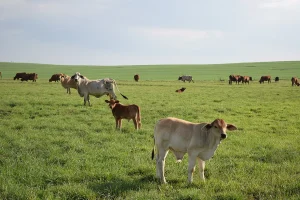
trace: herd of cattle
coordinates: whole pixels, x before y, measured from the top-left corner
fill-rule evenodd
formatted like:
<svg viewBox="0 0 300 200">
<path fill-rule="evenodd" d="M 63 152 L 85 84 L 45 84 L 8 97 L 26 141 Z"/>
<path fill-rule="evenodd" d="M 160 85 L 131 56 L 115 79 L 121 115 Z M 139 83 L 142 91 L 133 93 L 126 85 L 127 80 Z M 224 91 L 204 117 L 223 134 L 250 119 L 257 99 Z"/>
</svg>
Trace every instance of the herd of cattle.
<svg viewBox="0 0 300 200">
<path fill-rule="evenodd" d="M 226 130 L 233 131 L 238 129 L 234 124 L 228 124 L 222 119 L 216 119 L 210 123 L 194 123 L 176 118 L 169 117 L 159 120 L 156 124 L 154 130 L 154 147 L 152 151 L 152 159 L 154 158 L 156 149 L 156 176 L 160 179 L 161 183 L 166 183 L 164 172 L 165 164 L 165 159 L 169 150 L 173 152 L 178 162 L 182 160 L 184 155 L 187 153 L 189 157 L 188 162 L 188 181 L 190 184 L 193 180 L 193 175 L 197 159 L 199 163 L 200 179 L 205 180 L 204 173 L 205 161 L 211 158 L 214 154 L 221 141 L 227 137 Z M 136 130 L 141 129 L 141 116 L 140 107 L 134 104 L 128 105 L 124 105 L 119 102 L 115 93 L 115 87 L 124 99 L 129 99 L 120 92 L 114 79 L 107 78 L 96 80 L 91 80 L 77 72 L 72 77 L 62 73 L 52 75 L 48 82 L 60 82 L 63 88 L 67 89 L 67 93 L 71 94 L 71 88 L 76 89 L 78 93 L 84 100 L 84 106 L 87 101 L 90 106 L 90 95 L 94 96 L 98 98 L 104 95 L 110 96 L 109 100 L 105 100 L 112 112 L 116 125 L 116 129 L 122 129 L 122 119 L 132 120 Z M 36 73 L 23 73 L 16 73 L 14 80 L 26 81 L 31 80 L 35 83 L 38 76 Z M 229 75 L 229 85 L 234 81 L 237 85 L 241 82 L 246 84 L 253 80 L 251 76 Z M 178 77 L 178 80 L 185 82 L 194 82 L 193 77 L 188 75 Z M 271 76 L 261 76 L 259 83 L 264 83 L 264 80 L 271 84 Z M 297 77 L 291 77 L 292 86 L 296 85 L 299 86 L 300 84 Z M 175 92 L 182 93 L 187 88 L 183 87 Z M 138 82 L 140 77 L 137 73 L 133 79 Z M 280 81 L 277 76 L 274 81 Z M 0 71 L 1 79 L 2 75 Z"/>
</svg>

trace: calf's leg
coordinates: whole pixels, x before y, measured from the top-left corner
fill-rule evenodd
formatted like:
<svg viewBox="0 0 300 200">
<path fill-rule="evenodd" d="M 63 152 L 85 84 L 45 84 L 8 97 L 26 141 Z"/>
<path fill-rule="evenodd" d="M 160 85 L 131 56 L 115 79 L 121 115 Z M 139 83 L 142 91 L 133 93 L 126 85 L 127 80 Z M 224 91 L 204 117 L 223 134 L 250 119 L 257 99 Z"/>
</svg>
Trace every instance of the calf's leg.
<svg viewBox="0 0 300 200">
<path fill-rule="evenodd" d="M 204 181 L 205 181 L 204 171 L 205 167 L 205 161 L 204 161 L 197 157 L 198 162 L 199 166 L 200 179 Z"/>
<path fill-rule="evenodd" d="M 167 152 L 165 149 L 161 148 L 159 150 L 158 148 L 157 164 L 156 170 L 157 174 L 157 177 L 160 178 L 162 184 L 166 184 L 167 183 L 165 177 L 164 173 L 165 163 L 165 159 L 168 153 L 168 149 Z"/>
<path fill-rule="evenodd" d="M 193 179 L 193 173 L 195 169 L 196 160 L 196 156 L 192 155 L 189 155 L 188 162 L 189 163 L 188 166 L 188 182 L 191 183 L 192 183 Z"/>
</svg>

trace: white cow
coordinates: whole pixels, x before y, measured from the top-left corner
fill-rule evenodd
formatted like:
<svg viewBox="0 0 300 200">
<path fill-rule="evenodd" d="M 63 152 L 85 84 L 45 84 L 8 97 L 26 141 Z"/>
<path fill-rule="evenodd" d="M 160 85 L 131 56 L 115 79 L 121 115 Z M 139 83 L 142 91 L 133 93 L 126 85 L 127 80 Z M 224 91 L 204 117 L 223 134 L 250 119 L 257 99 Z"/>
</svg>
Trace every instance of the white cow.
<svg viewBox="0 0 300 200">
<path fill-rule="evenodd" d="M 191 75 L 185 75 L 181 76 L 177 79 L 182 81 L 185 82 L 185 81 L 192 82 L 190 81 L 194 82 L 194 81 Z"/>
<path fill-rule="evenodd" d="M 72 80 L 70 76 L 66 75 L 62 75 L 61 77 L 60 75 L 60 79 L 62 87 L 65 87 L 63 88 L 67 89 L 67 93 L 71 94 L 71 90 L 69 89 L 73 88 L 77 90 L 77 83 L 73 80 Z"/>
<path fill-rule="evenodd" d="M 84 97 L 84 105 L 86 105 L 86 101 L 88 101 L 90 107 L 90 102 L 89 95 L 92 95 L 98 98 L 99 98 L 104 95 L 108 95 L 113 99 L 117 99 L 117 97 L 115 93 L 115 87 L 117 88 L 119 92 L 120 92 L 118 88 L 115 80 L 108 78 L 101 79 L 97 80 L 90 80 L 83 76 L 78 72 L 77 72 L 70 78 L 74 79 L 77 84 L 77 86 L 78 94 L 82 97 Z M 128 99 L 127 97 L 120 93 L 123 96 L 123 98 Z"/>
<path fill-rule="evenodd" d="M 158 152 L 156 160 L 156 174 L 162 183 L 166 183 L 164 172 L 165 160 L 169 150 L 173 152 L 178 162 L 182 160 L 184 155 L 188 152 L 188 182 L 191 183 L 193 179 L 193 173 L 195 169 L 196 159 L 197 159 L 199 163 L 200 179 L 205 180 L 204 174 L 205 162 L 213 156 L 222 139 L 227 138 L 226 129 L 231 131 L 237 129 L 233 124 L 227 124 L 223 119 L 217 119 L 210 123 L 194 123 L 180 119 L 170 117 L 159 120 L 156 125 L 154 131 L 154 137 L 155 145 L 152 152 L 152 160 L 154 157 L 154 153 L 155 147 Z"/>
</svg>

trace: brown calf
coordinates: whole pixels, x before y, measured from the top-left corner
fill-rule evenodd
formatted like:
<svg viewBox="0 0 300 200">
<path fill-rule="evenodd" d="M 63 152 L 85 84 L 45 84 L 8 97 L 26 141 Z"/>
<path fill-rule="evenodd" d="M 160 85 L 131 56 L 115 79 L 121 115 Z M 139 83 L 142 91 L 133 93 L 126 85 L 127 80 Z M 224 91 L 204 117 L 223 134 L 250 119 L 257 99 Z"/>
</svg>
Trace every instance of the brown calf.
<svg viewBox="0 0 300 200">
<path fill-rule="evenodd" d="M 260 81 L 259 79 L 260 84 L 263 83 L 265 82 L 263 81 L 268 81 L 268 83 L 271 83 L 271 76 L 261 76 Z"/>
<path fill-rule="evenodd" d="M 297 77 L 292 77 L 291 82 L 292 82 L 292 86 L 296 85 L 299 86 L 300 85 L 299 81 Z"/>
<path fill-rule="evenodd" d="M 53 82 L 52 81 L 56 82 L 60 81 L 61 76 L 63 76 L 63 74 L 61 73 L 59 74 L 53 74 L 49 80 L 49 82 Z"/>
<path fill-rule="evenodd" d="M 186 88 L 182 87 L 182 88 L 175 91 L 175 92 L 180 93 L 184 92 Z"/>
<path fill-rule="evenodd" d="M 116 129 L 121 129 L 122 125 L 122 119 L 127 119 L 129 122 L 132 118 L 136 131 L 137 130 L 141 128 L 141 115 L 139 106 L 135 105 L 136 104 L 128 105 L 124 105 L 120 104 L 118 100 L 111 99 L 108 101 L 109 100 L 105 100 L 106 103 L 108 103 L 116 122 Z"/>
<path fill-rule="evenodd" d="M 139 76 L 137 73 L 135 76 L 134 74 L 134 79 L 137 83 L 138 82 L 140 77 Z"/>
<path fill-rule="evenodd" d="M 250 77 L 248 76 L 241 76 L 241 80 L 243 84 L 246 83 L 248 83 L 249 85 Z"/>
</svg>

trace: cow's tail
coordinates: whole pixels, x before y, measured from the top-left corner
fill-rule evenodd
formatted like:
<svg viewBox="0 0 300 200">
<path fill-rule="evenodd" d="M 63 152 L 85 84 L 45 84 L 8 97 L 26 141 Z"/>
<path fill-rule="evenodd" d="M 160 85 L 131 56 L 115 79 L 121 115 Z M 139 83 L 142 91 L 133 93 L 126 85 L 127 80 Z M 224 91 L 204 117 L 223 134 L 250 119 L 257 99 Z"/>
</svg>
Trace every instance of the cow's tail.
<svg viewBox="0 0 300 200">
<path fill-rule="evenodd" d="M 123 98 L 128 100 L 128 98 L 120 92 L 120 91 L 117 86 L 117 84 L 115 80 L 113 80 L 114 83 L 117 89 Z"/>
<path fill-rule="evenodd" d="M 152 152 L 152 156 L 151 157 L 153 161 L 155 154 L 155 137 L 154 140 L 154 144 Z"/>
</svg>

